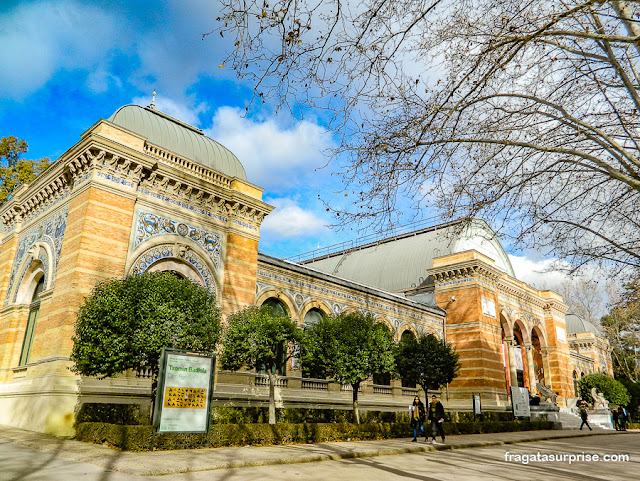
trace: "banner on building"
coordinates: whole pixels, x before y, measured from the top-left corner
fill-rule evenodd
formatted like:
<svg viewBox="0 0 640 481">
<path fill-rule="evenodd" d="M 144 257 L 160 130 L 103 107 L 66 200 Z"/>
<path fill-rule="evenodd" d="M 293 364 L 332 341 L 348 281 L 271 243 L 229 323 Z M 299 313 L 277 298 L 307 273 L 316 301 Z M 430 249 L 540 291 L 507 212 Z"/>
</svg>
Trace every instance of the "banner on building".
<svg viewBox="0 0 640 481">
<path fill-rule="evenodd" d="M 160 368 L 153 420 L 154 432 L 159 433 L 167 432 L 186 433 L 205 433 L 209 432 L 210 417 L 215 365 L 215 355 L 189 352 L 190 351 L 164 348 L 161 353 Z"/>
<path fill-rule="evenodd" d="M 530 417 L 529 392 L 527 388 L 515 387 L 511 387 L 511 397 L 513 413 L 514 417 Z"/>
</svg>

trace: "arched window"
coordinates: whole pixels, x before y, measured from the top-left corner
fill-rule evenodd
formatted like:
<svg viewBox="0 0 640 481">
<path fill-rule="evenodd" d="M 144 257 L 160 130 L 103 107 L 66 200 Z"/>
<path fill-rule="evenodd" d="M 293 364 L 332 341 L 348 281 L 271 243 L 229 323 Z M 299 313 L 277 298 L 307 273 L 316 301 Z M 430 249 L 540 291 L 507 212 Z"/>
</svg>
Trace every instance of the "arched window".
<svg viewBox="0 0 640 481">
<path fill-rule="evenodd" d="M 40 306 L 40 301 L 39 296 L 44 288 L 44 274 L 39 279 L 35 288 L 32 296 L 23 345 L 22 348 L 20 358 L 19 365 L 26 365 L 29 361 L 29 357 L 34 337 L 35 328 Z"/>
<path fill-rule="evenodd" d="M 263 307 L 266 306 L 270 308 L 274 314 L 287 316 L 288 314 L 287 310 L 284 304 L 278 299 L 274 297 L 271 297 L 264 301 L 262 305 Z"/>
<path fill-rule="evenodd" d="M 309 326 L 315 324 L 324 318 L 325 316 L 324 312 L 317 308 L 312 308 L 305 314 L 304 319 L 304 325 Z"/>
</svg>

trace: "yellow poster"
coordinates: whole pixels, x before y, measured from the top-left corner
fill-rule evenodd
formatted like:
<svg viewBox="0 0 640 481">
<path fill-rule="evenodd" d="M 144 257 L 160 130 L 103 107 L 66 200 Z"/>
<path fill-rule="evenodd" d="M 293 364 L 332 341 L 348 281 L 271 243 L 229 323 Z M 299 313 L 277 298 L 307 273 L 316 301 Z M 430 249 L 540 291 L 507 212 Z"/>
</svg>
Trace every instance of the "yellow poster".
<svg viewBox="0 0 640 481">
<path fill-rule="evenodd" d="M 202 409 L 206 408 L 206 399 L 207 389 L 203 388 L 173 387 L 166 387 L 164 399 L 164 408 L 189 408 Z"/>
</svg>

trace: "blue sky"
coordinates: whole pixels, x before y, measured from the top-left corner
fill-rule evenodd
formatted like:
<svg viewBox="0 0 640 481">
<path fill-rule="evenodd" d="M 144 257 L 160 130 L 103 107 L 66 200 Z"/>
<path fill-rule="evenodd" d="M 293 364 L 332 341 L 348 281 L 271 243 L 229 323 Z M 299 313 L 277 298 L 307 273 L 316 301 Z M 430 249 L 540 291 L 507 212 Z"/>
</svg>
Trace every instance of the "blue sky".
<svg viewBox="0 0 640 481">
<path fill-rule="evenodd" d="M 266 252 L 286 256 L 352 239 L 360 234 L 356 231 L 334 232 L 326 226 L 333 222 L 319 198 L 337 201 L 340 184 L 325 154 L 334 143 L 319 120 L 308 114 L 301 123 L 285 112 L 275 115 L 269 104 L 254 105 L 244 117 L 244 110 L 251 96 L 251 88 L 235 78 L 233 72 L 220 66 L 231 45 L 218 35 L 201 36 L 216 27 L 217 5 L 215 0 L 115 1 L 95 0 L 86 4 L 75 0 L 1 1 L 0 6 L 0 136 L 13 135 L 26 140 L 30 147 L 27 158 L 49 157 L 54 160 L 79 140 L 82 133 L 99 119 L 108 117 L 121 106 L 130 103 L 148 105 L 154 87 L 157 91 L 156 106 L 162 111 L 197 126 L 236 154 L 247 170 L 248 180 L 264 188 L 264 199 L 277 208 L 263 223 L 260 249 Z M 535 272 L 549 266 L 533 253 L 511 257 L 518 276 L 528 282 L 553 286 L 561 278 L 560 273 L 544 280 Z"/>
</svg>

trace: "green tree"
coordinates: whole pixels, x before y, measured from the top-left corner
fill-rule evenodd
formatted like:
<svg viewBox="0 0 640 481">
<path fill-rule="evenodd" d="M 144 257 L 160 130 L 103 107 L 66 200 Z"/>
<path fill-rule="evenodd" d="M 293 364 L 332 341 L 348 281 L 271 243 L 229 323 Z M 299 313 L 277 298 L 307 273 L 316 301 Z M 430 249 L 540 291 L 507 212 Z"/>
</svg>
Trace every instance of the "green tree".
<svg viewBox="0 0 640 481">
<path fill-rule="evenodd" d="M 278 374 L 282 372 L 288 360 L 299 352 L 298 348 L 303 342 L 304 332 L 287 316 L 276 313 L 271 307 L 267 306 L 258 307 L 252 306 L 228 316 L 224 330 L 223 347 L 220 362 L 222 369 L 237 370 L 245 366 L 255 370 L 266 369 L 269 383 L 269 424 L 275 424 L 276 420 L 275 405 L 275 386 Z"/>
<path fill-rule="evenodd" d="M 13 192 L 19 185 L 28 184 L 31 182 L 49 166 L 50 159 L 46 157 L 38 160 L 22 160 L 20 156 L 28 150 L 28 145 L 23 139 L 19 140 L 13 136 L 3 137 L 0 141 L 0 205 L 4 204 L 11 196 Z"/>
<path fill-rule="evenodd" d="M 314 369 L 324 371 L 329 377 L 342 384 L 350 384 L 352 388 L 353 409 L 355 420 L 359 425 L 358 394 L 361 383 L 375 374 L 392 371 L 394 366 L 393 347 L 393 337 L 388 327 L 383 323 L 375 320 L 372 314 L 357 311 L 338 314 L 322 319 L 306 329 L 307 339 L 303 355 L 303 362 L 311 362 Z"/>
<path fill-rule="evenodd" d="M 630 402 L 631 397 L 623 384 L 604 374 L 599 373 L 595 373 L 584 376 L 580 379 L 579 384 L 580 394 L 583 399 L 588 402 L 594 402 L 591 393 L 591 389 L 595 387 L 597 392 L 601 392 L 608 401 L 613 404 L 625 406 Z"/>
<path fill-rule="evenodd" d="M 450 383 L 457 375 L 460 368 L 459 357 L 451 345 L 431 334 L 427 334 L 417 339 L 412 336 L 407 336 L 398 343 L 395 352 L 396 371 L 403 380 L 419 384 L 428 396 L 428 390 L 439 390 L 442 385 Z"/>
<path fill-rule="evenodd" d="M 215 350 L 221 333 L 219 308 L 215 304 L 215 295 L 203 287 L 187 279 L 180 278 L 170 272 L 156 272 L 128 276 L 122 279 L 112 279 L 98 284 L 79 309 L 71 358 L 74 363 L 73 371 L 83 375 L 103 377 L 114 377 L 128 370 L 151 370 L 155 390 L 159 368 L 159 358 L 163 347 L 193 350 L 197 352 L 211 352 Z"/>
</svg>

